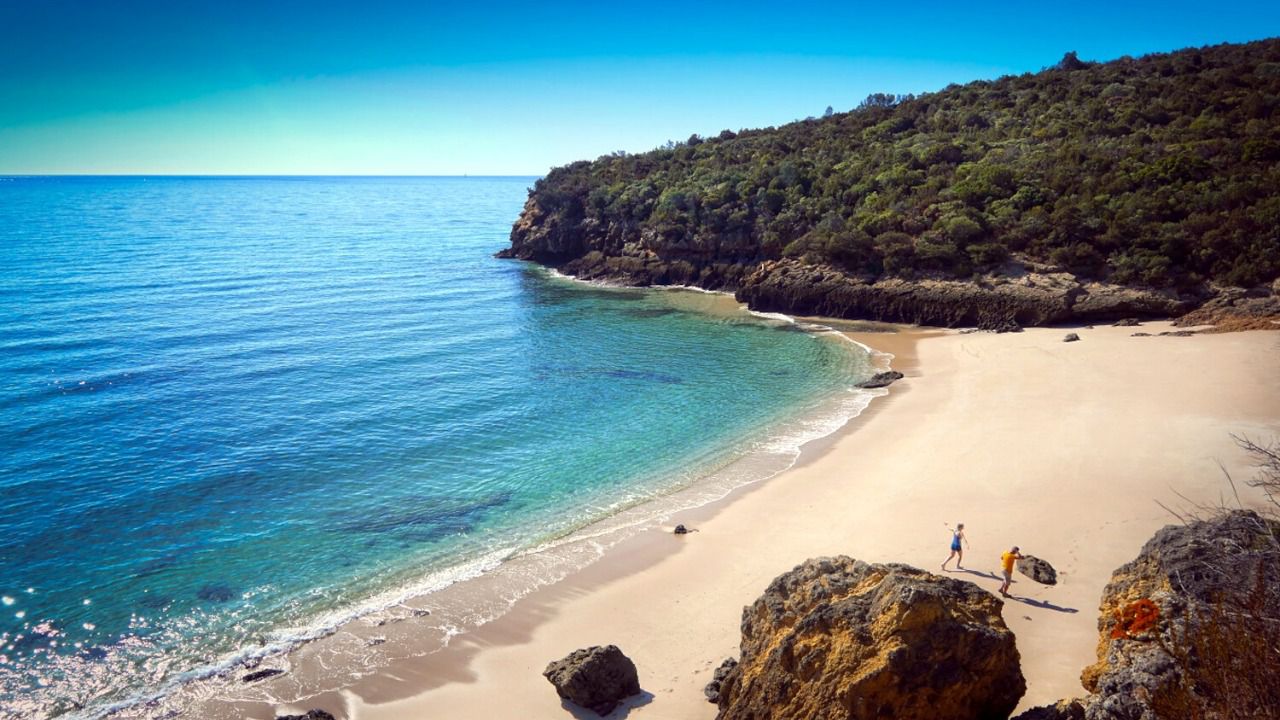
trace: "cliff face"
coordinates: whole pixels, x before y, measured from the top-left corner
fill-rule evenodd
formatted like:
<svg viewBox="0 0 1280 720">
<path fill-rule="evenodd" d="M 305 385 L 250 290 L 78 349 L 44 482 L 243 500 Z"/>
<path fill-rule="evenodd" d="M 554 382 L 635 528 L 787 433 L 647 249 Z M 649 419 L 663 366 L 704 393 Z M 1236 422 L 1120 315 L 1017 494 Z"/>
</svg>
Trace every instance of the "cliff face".
<svg viewBox="0 0 1280 720">
<path fill-rule="evenodd" d="M 578 277 L 641 285 L 683 284 L 734 292 L 754 309 L 998 329 L 1027 324 L 1180 316 L 1236 286 L 1272 298 L 1280 259 L 1280 39 L 1096 63 L 1072 60 L 1038 73 L 973 83 L 918 97 L 872 96 L 854 111 L 767 129 L 697 138 L 639 155 L 616 154 L 555 169 L 536 184 L 501 256 L 541 262 Z"/>
</svg>

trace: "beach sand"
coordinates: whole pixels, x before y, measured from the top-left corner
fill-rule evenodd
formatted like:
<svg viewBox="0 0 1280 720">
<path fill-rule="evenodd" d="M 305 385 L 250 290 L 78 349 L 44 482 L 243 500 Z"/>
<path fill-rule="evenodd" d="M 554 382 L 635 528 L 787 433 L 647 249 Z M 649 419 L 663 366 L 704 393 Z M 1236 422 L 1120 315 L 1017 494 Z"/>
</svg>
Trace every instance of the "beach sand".
<svg viewBox="0 0 1280 720">
<path fill-rule="evenodd" d="M 1114 568 L 1133 558 L 1153 532 L 1177 519 L 1166 509 L 1233 501 L 1223 468 L 1237 480 L 1245 506 L 1258 505 L 1260 498 L 1240 482 L 1254 475 L 1248 457 L 1232 442 L 1232 432 L 1268 441 L 1280 435 L 1280 333 L 1260 331 L 1187 337 L 1130 337 L 1135 328 L 1078 328 L 1081 342 L 1063 343 L 1066 330 L 1033 328 L 1017 335 L 908 330 L 895 334 L 851 334 L 862 343 L 895 354 L 894 366 L 908 376 L 835 436 L 808 448 L 795 468 L 713 505 L 669 518 L 698 529 L 685 537 L 654 528 L 625 541 L 587 569 L 521 600 L 511 612 L 427 658 L 390 667 L 317 704 L 362 720 L 597 717 L 562 704 L 541 673 L 547 663 L 583 646 L 615 643 L 636 662 L 644 692 L 610 717 L 712 719 L 716 712 L 701 690 L 723 658 L 737 655 L 740 615 L 774 577 L 812 556 L 843 554 L 874 562 L 903 562 L 937 572 L 951 540 L 945 524 L 966 523 L 965 571 L 949 573 L 996 592 L 999 554 L 1013 544 L 1056 565 L 1060 584 L 1044 587 L 1018 575 L 1003 616 L 1016 635 L 1028 687 L 1021 709 L 1082 694 L 1078 674 L 1094 658 L 1098 600 Z M 1140 331 L 1156 333 L 1171 327 L 1149 322 Z"/>
</svg>

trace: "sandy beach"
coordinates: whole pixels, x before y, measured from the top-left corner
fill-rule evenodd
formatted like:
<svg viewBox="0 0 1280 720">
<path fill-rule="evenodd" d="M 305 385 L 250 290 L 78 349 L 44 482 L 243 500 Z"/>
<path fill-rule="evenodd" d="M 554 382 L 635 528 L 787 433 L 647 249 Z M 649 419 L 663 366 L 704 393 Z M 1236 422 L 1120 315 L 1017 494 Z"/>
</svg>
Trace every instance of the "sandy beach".
<svg viewBox="0 0 1280 720">
<path fill-rule="evenodd" d="M 598 563 L 519 602 L 511 612 L 426 659 L 390 667 L 344 692 L 311 702 L 362 720 L 513 717 L 536 718 L 596 717 L 562 704 L 540 673 L 548 662 L 582 646 L 615 643 L 637 663 L 644 693 L 609 717 L 712 718 L 717 712 L 701 693 L 715 666 L 738 651 L 740 611 L 776 576 L 809 557 L 842 554 L 877 562 L 904 562 L 937 572 L 948 551 L 948 523 L 965 522 L 970 543 L 959 576 L 995 593 L 999 554 L 1013 544 L 1056 565 L 1060 584 L 1048 588 L 1019 577 L 1003 613 L 1017 640 L 1028 688 L 1020 709 L 1080 694 L 1079 671 L 1094 658 L 1098 599 L 1114 568 L 1133 558 L 1155 530 L 1177 520 L 1167 509 L 1234 501 L 1222 470 L 1234 477 L 1246 507 L 1261 502 L 1242 483 L 1254 473 L 1231 433 L 1267 440 L 1280 435 L 1280 333 L 1260 331 L 1180 337 L 1132 337 L 1135 327 L 1079 328 L 1080 342 L 1063 343 L 1064 329 L 1033 328 L 1017 335 L 908 330 L 894 334 L 853 334 L 854 339 L 896 356 L 893 365 L 908 376 L 839 433 L 808 448 L 795 468 L 713 505 L 669 518 L 698 530 L 680 538 L 655 527 L 615 547 Z M 1167 323 L 1148 323 L 1136 330 L 1153 333 L 1171 329 Z"/>
</svg>

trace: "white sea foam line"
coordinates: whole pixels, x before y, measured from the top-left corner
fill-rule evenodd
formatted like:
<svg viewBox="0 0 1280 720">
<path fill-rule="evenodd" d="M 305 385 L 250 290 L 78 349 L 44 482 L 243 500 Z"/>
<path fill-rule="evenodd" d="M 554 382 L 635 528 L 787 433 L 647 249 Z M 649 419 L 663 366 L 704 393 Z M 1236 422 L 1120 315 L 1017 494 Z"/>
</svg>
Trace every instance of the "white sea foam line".
<svg viewBox="0 0 1280 720">
<path fill-rule="evenodd" d="M 324 613 L 308 625 L 271 631 L 267 644 L 251 648 L 242 648 L 224 655 L 216 661 L 178 674 L 157 688 L 131 695 L 100 710 L 62 716 L 72 720 L 78 718 L 101 718 L 135 708 L 168 696 L 176 690 L 197 682 L 225 677 L 230 671 L 252 661 L 284 656 L 304 643 L 327 636 L 358 619 L 405 604 L 409 601 L 480 576 L 499 567 L 503 560 L 514 555 L 515 548 L 501 548 L 474 560 L 438 570 L 420 579 L 381 593 L 357 605 Z"/>
</svg>

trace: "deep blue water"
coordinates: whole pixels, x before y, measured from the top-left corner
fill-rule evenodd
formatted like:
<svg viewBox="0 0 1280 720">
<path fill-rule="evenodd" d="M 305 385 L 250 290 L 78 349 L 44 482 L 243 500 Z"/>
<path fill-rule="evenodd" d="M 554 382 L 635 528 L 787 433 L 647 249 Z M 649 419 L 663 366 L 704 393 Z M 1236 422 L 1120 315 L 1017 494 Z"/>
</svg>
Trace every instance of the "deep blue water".
<svg viewBox="0 0 1280 720">
<path fill-rule="evenodd" d="M 0 178 L 0 673 L 0 717 L 53 717 L 79 705 L 101 707 L 214 663 L 237 651 L 440 569 L 496 552 L 526 548 L 584 525 L 630 499 L 689 481 L 689 469 L 723 461 L 741 443 L 866 374 L 865 356 L 853 346 L 741 313 L 703 313 L 672 301 L 673 293 L 595 288 L 557 278 L 524 263 L 496 260 L 532 178 Z"/>
</svg>

